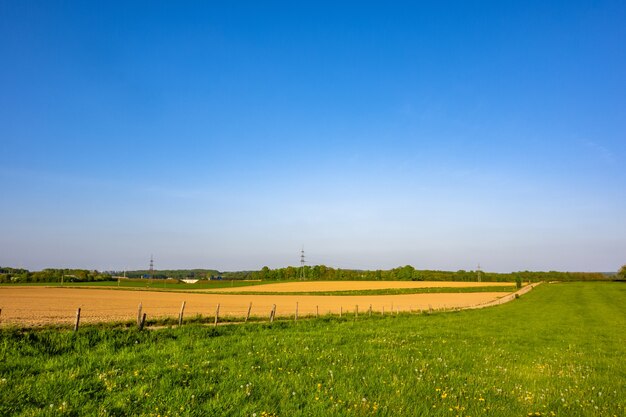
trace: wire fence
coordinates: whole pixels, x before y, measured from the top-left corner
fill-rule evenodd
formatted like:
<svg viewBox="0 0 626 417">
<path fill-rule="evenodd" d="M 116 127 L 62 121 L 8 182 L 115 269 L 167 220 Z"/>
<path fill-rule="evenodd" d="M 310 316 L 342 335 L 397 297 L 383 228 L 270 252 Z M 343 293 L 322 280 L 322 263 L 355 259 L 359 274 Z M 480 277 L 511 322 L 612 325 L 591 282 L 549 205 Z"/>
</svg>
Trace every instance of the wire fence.
<svg viewBox="0 0 626 417">
<path fill-rule="evenodd" d="M 436 299 L 437 294 L 417 294 L 409 296 L 357 296 L 353 297 L 331 296 L 264 296 L 259 303 L 258 296 L 227 296 L 215 302 L 203 300 L 196 295 L 178 295 L 178 300 L 161 301 L 153 299 L 137 303 L 117 303 L 112 300 L 85 300 L 53 299 L 37 303 L 27 300 L 22 303 L 5 303 L 10 306 L 0 306 L 0 326 L 33 327 L 55 325 L 69 325 L 103 323 L 135 323 L 143 328 L 141 321 L 144 316 L 148 323 L 182 323 L 189 322 L 212 324 L 254 321 L 293 320 L 329 316 L 361 318 L 374 316 L 397 315 L 405 313 L 417 314 L 483 308 L 507 303 L 530 291 L 541 283 L 535 283 L 524 287 L 518 291 L 504 296 L 478 301 L 468 300 L 467 293 L 463 294 L 456 293 L 451 297 Z M 181 303 L 180 298 L 185 298 Z"/>
</svg>

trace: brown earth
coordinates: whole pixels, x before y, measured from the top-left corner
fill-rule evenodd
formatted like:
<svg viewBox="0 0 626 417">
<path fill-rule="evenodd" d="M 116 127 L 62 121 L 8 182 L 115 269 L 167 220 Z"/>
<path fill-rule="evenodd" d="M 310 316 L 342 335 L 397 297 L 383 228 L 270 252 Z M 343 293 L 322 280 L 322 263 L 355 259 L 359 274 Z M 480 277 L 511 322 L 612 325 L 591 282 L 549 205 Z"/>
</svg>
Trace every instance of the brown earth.
<svg viewBox="0 0 626 417">
<path fill-rule="evenodd" d="M 267 284 L 256 286 L 224 288 L 211 289 L 210 292 L 302 292 L 315 292 L 338 291 L 361 290 L 400 289 L 423 288 L 458 288 L 515 286 L 515 283 L 507 282 L 470 282 L 414 281 L 304 281 L 302 282 L 291 282 Z"/>
<path fill-rule="evenodd" d="M 220 304 L 220 315 L 244 317 L 249 304 L 252 303 L 252 315 L 266 317 L 275 303 L 277 316 L 293 316 L 297 303 L 300 316 L 313 315 L 318 307 L 320 314 L 332 313 L 337 315 L 342 308 L 344 313 L 353 313 L 357 305 L 361 314 L 365 314 L 370 305 L 375 312 L 403 311 L 448 308 L 463 308 L 490 303 L 508 294 L 501 292 L 460 293 L 388 295 L 342 296 L 292 295 L 244 295 L 187 293 L 66 288 L 26 287 L 0 287 L 1 325 L 33 326 L 53 324 L 73 324 L 77 307 L 81 308 L 81 322 L 85 323 L 136 320 L 138 306 L 140 302 L 148 318 L 163 317 L 177 317 L 182 303 L 186 302 L 185 317 L 200 315 L 213 317 L 218 303 Z M 362 289 L 353 285 L 348 289 Z"/>
</svg>

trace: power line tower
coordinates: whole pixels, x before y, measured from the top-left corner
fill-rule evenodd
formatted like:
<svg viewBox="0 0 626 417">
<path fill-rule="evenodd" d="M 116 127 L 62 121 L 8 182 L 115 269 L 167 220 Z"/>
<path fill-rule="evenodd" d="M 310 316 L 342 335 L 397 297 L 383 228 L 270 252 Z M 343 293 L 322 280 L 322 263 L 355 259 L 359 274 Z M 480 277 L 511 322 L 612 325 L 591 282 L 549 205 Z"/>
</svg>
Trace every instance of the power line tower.
<svg viewBox="0 0 626 417">
<path fill-rule="evenodd" d="M 301 268 L 300 275 L 300 279 L 304 280 L 306 279 L 305 272 L 305 267 L 304 269 L 305 263 L 305 256 L 303 246 L 302 248 L 300 258 Z"/>
<path fill-rule="evenodd" d="M 148 278 L 153 278 L 154 269 L 154 265 L 153 256 L 151 253 L 150 261 Z"/>
<path fill-rule="evenodd" d="M 481 267 L 479 263 L 477 266 L 477 281 L 480 282 L 481 282 Z"/>
</svg>

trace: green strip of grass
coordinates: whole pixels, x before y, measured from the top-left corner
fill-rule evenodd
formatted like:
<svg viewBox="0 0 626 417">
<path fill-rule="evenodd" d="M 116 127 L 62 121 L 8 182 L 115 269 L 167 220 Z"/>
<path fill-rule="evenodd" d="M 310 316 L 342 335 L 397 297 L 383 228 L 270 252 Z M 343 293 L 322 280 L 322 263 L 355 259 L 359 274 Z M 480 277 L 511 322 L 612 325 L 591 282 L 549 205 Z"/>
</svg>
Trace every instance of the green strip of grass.
<svg viewBox="0 0 626 417">
<path fill-rule="evenodd" d="M 221 280 L 207 281 L 203 281 L 193 284 L 180 283 L 163 280 L 123 280 L 118 281 L 69 282 L 62 283 L 58 282 L 25 283 L 11 284 L 1 284 L 1 286 L 29 286 L 48 287 L 89 288 L 102 288 L 113 289 L 118 288 L 122 289 L 157 290 L 185 290 L 214 289 L 223 288 L 244 287 L 276 283 L 279 281 L 248 281 L 238 280 L 227 281 Z"/>
<path fill-rule="evenodd" d="M 530 416 L 623 416 L 626 411 L 626 336 L 626 285 L 617 283 L 572 283 L 540 286 L 512 303 L 488 309 L 444 314 L 349 318 L 325 317 L 313 320 L 214 327 L 191 325 L 141 332 L 96 326 L 83 328 L 77 333 L 55 330 L 3 330 L 0 334 L 0 415 L 34 415 L 305 416 Z"/>
</svg>

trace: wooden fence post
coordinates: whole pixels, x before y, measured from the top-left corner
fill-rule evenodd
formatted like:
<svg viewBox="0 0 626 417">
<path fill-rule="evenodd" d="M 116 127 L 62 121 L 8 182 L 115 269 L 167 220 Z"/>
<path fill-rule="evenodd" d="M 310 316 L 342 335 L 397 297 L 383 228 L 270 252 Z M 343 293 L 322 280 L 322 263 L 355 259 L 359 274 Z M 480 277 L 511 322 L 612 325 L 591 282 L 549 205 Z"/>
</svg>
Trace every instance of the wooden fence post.
<svg viewBox="0 0 626 417">
<path fill-rule="evenodd" d="M 358 317 L 358 305 L 355 305 L 355 319 L 359 318 Z"/>
<path fill-rule="evenodd" d="M 341 305 L 340 310 L 339 318 L 340 317 L 341 319 L 343 311 L 343 307 Z"/>
<path fill-rule="evenodd" d="M 368 312 L 369 317 L 371 317 L 372 313 L 372 305 L 370 304 Z"/>
<path fill-rule="evenodd" d="M 385 309 L 383 304 L 382 309 L 382 316 L 386 315 L 385 314 Z"/>
<path fill-rule="evenodd" d="M 250 302 L 249 305 L 247 312 L 247 313 L 246 317 L 245 322 L 247 322 L 250 316 L 252 306 L 252 302 Z"/>
<path fill-rule="evenodd" d="M 143 313 L 142 318 L 139 325 L 138 330 L 141 331 L 143 330 L 145 323 L 146 317 L 146 313 Z"/>
<path fill-rule="evenodd" d="M 298 304 L 300 303 L 296 302 L 295 317 L 294 321 L 297 321 L 298 317 Z"/>
<path fill-rule="evenodd" d="M 77 309 L 76 316 L 75 324 L 74 328 L 74 332 L 77 332 L 79 328 L 80 316 L 81 312 L 81 308 L 80 307 Z"/>
<path fill-rule="evenodd" d="M 275 315 L 276 309 L 276 305 L 274 304 L 271 311 L 270 316 L 270 323 L 273 323 Z"/>
<path fill-rule="evenodd" d="M 179 315 L 178 325 L 181 326 L 182 326 L 183 320 L 184 310 L 186 302 L 187 301 L 183 301 L 181 307 Z"/>
<path fill-rule="evenodd" d="M 219 317 L 220 304 L 218 302 L 216 309 L 215 315 L 214 326 L 217 326 Z"/>
<path fill-rule="evenodd" d="M 320 306 L 316 305 L 316 318 L 319 318 L 319 307 Z M 1 309 L 0 311 L 1 313 Z"/>
<path fill-rule="evenodd" d="M 141 321 L 142 313 L 142 302 L 140 302 L 138 307 L 137 320 L 137 325 L 139 326 Z"/>
</svg>

